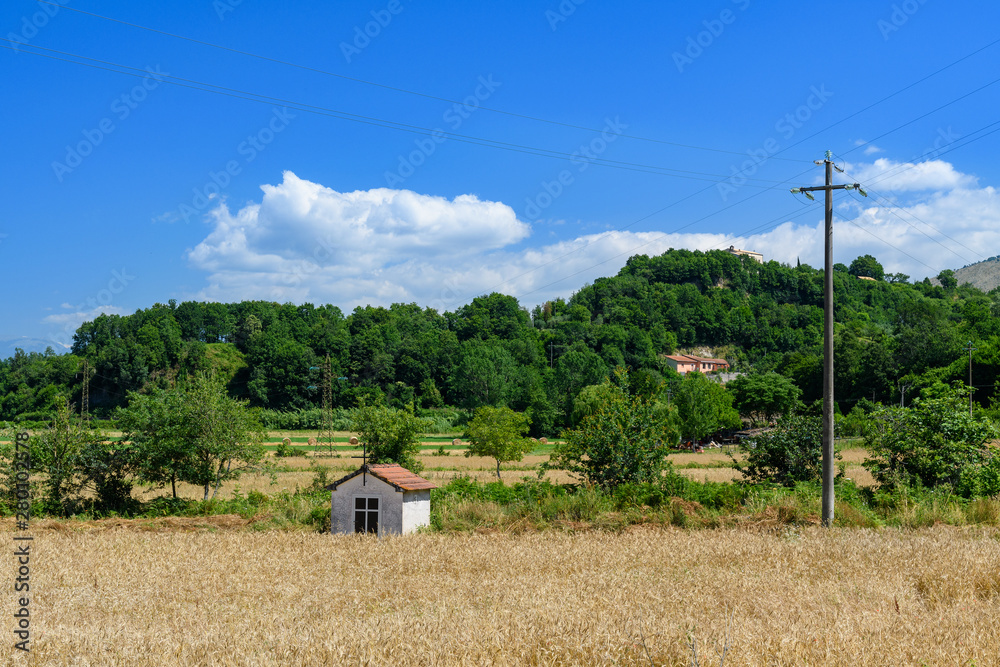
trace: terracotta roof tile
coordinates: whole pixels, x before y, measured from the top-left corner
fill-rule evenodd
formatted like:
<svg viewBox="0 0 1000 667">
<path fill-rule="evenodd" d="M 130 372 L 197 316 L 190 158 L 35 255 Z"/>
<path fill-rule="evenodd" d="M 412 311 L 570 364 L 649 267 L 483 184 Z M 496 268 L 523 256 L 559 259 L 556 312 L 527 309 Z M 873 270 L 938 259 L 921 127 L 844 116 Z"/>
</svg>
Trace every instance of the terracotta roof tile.
<svg viewBox="0 0 1000 667">
<path fill-rule="evenodd" d="M 368 473 L 395 487 L 399 490 L 406 491 L 425 490 L 437 488 L 435 484 L 419 476 L 398 464 L 367 464 Z M 329 490 L 334 490 L 341 484 L 362 473 L 364 467 L 325 487 Z"/>
</svg>

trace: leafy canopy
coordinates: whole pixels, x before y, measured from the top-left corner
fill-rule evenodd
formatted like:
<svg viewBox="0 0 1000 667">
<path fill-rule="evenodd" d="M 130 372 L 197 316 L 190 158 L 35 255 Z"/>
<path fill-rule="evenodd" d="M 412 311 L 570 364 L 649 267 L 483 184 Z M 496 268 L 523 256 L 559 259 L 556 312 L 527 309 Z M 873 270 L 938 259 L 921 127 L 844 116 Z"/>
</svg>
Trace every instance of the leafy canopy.
<svg viewBox="0 0 1000 667">
<path fill-rule="evenodd" d="M 996 468 L 997 450 L 986 443 L 997 437 L 997 426 L 988 419 L 969 415 L 968 388 L 960 385 L 950 386 L 938 383 L 926 389 L 906 408 L 895 407 L 881 408 L 874 413 L 865 434 L 865 446 L 871 456 L 863 463 L 881 485 L 916 484 L 928 487 L 947 485 L 963 495 L 975 495 L 983 474 Z"/>
<path fill-rule="evenodd" d="M 116 420 L 123 433 L 123 438 L 131 443 L 139 479 L 155 485 L 164 485 L 169 482 L 176 498 L 176 481 L 183 481 L 202 487 L 207 500 L 211 491 L 214 498 L 223 482 L 238 479 L 243 472 L 264 470 L 266 434 L 260 422 L 259 409 L 250 409 L 246 402 L 229 397 L 222 381 L 213 377 L 199 376 L 190 380 L 187 385 L 158 390 L 148 395 L 131 394 L 128 407 L 117 410 Z"/>
<path fill-rule="evenodd" d="M 776 428 L 761 433 L 755 437 L 740 443 L 740 449 L 744 456 L 742 462 L 732 455 L 734 468 L 742 474 L 743 480 L 752 483 L 770 483 L 793 487 L 796 482 L 820 482 L 822 473 L 822 424 L 820 418 L 794 415 L 783 418 Z"/>
<path fill-rule="evenodd" d="M 742 416 L 748 417 L 756 425 L 764 425 L 770 423 L 779 416 L 790 414 L 799 406 L 802 392 L 787 378 L 774 372 L 760 373 L 739 376 L 728 383 L 725 387 L 732 393 L 734 406 Z"/>
<path fill-rule="evenodd" d="M 683 376 L 675 395 L 675 401 L 679 415 L 681 436 L 698 441 L 723 428 L 739 427 L 740 423 L 739 414 L 732 406 L 733 398 L 727 389 L 720 384 L 711 380 L 700 372 L 689 372 Z"/>
<path fill-rule="evenodd" d="M 564 469 L 590 483 L 611 489 L 625 483 L 637 483 L 659 480 L 663 472 L 670 467 L 666 457 L 670 446 L 675 445 L 679 439 L 671 408 L 656 399 L 633 394 L 629 390 L 627 371 L 619 366 L 593 397 L 598 402 L 595 411 L 585 415 L 577 427 L 564 432 L 565 443 L 556 446 L 547 467 Z"/>
<path fill-rule="evenodd" d="M 415 416 L 411 405 L 401 410 L 379 405 L 363 405 L 357 409 L 353 421 L 353 428 L 358 434 L 359 439 L 366 444 L 369 463 L 397 463 L 415 473 L 419 473 L 424 466 L 415 458 L 419 450 L 419 441 L 416 436 L 427 426 L 424 420 Z"/>
<path fill-rule="evenodd" d="M 503 461 L 519 461 L 535 447 L 534 443 L 525 436 L 530 426 L 531 420 L 526 414 L 517 412 L 507 407 L 482 406 L 476 410 L 472 419 L 467 426 L 464 437 L 470 441 L 465 456 L 487 456 L 495 459 L 497 476 L 500 480 L 500 466 Z"/>
</svg>

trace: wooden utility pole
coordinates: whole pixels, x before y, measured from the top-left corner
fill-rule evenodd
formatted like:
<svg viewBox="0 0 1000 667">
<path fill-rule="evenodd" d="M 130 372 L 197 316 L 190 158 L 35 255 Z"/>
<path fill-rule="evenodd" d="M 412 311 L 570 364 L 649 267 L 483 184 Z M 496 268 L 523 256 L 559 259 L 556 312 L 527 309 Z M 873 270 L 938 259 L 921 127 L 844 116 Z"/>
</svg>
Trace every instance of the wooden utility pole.
<svg viewBox="0 0 1000 667">
<path fill-rule="evenodd" d="M 970 391 L 969 396 L 969 412 L 971 418 L 973 409 L 973 395 L 974 391 L 972 381 L 972 352 L 979 348 L 974 348 L 971 339 L 966 348 L 969 353 L 969 387 Z"/>
<path fill-rule="evenodd" d="M 791 193 L 804 193 L 810 200 L 815 198 L 809 193 L 821 190 L 825 192 L 824 332 L 823 410 L 822 421 L 822 524 L 826 527 L 832 526 L 834 515 L 834 344 L 833 336 L 834 318 L 833 273 L 833 190 L 842 189 L 846 190 L 857 189 L 862 195 L 868 196 L 858 183 L 837 185 L 832 184 L 834 164 L 831 160 L 831 152 L 827 151 L 825 160 L 815 162 L 819 165 L 825 165 L 825 185 L 812 187 L 792 188 Z"/>
</svg>

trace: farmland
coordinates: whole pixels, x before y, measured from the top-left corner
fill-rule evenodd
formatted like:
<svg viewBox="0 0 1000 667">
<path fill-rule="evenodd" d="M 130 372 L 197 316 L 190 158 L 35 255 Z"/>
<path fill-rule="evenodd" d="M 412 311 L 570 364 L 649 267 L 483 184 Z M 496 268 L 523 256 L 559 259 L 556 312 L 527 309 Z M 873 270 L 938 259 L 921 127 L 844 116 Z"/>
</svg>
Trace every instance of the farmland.
<svg viewBox="0 0 1000 667">
<path fill-rule="evenodd" d="M 35 536 L 32 664 L 183 665 L 294 665 L 391 664 L 402 665 L 690 664 L 693 640 L 703 664 L 718 664 L 718 654 L 728 642 L 727 665 L 996 664 L 1000 646 L 1000 534 L 997 530 L 939 527 L 917 531 L 800 528 L 696 531 L 638 528 L 622 532 L 442 535 L 423 534 L 379 540 L 301 532 L 249 532 L 223 516 L 190 521 L 37 522 Z M 5 595 L 1 613 L 10 619 L 12 595 Z"/>
<path fill-rule="evenodd" d="M 311 467 L 317 465 L 327 467 L 333 479 L 357 468 L 361 464 L 362 449 L 348 444 L 351 433 L 335 432 L 332 455 L 327 440 L 321 439 L 315 446 L 307 443 L 316 437 L 316 432 L 296 431 L 275 431 L 270 434 L 268 446 L 272 453 L 283 439 L 289 439 L 298 456 L 273 459 L 279 469 L 273 483 L 269 475 L 248 475 L 220 490 L 219 497 L 230 498 L 235 491 L 245 493 L 252 490 L 267 494 L 309 486 L 314 477 Z M 418 459 L 424 466 L 422 476 L 442 486 L 457 477 L 467 477 L 483 482 L 496 480 L 495 461 L 489 457 L 464 456 L 466 444 L 452 445 L 460 433 L 441 435 L 425 435 L 421 437 L 421 447 Z M 669 458 L 677 472 L 695 481 L 729 482 L 740 476 L 732 469 L 729 454 L 716 449 L 700 453 L 674 452 Z M 538 466 L 548 460 L 554 444 L 540 444 L 520 462 L 505 463 L 501 467 L 503 481 L 507 483 L 515 482 L 526 476 L 537 477 Z M 867 453 L 859 447 L 847 447 L 842 452 L 846 476 L 863 486 L 872 484 L 871 475 L 860 465 Z M 566 472 L 551 469 L 544 476 L 555 484 L 575 481 Z M 194 499 L 202 498 L 202 489 L 183 483 L 178 485 L 179 494 Z M 161 495 L 162 491 L 142 493 L 135 493 L 145 499 Z"/>
<path fill-rule="evenodd" d="M 323 499 L 293 494 L 312 485 L 321 465 L 332 479 L 359 466 L 361 451 L 348 443 L 349 433 L 336 433 L 334 449 L 307 443 L 313 432 L 271 432 L 268 447 L 272 450 L 289 437 L 296 456 L 271 457 L 277 476 L 245 476 L 221 489 L 228 504 L 182 516 L 40 519 L 32 521 L 32 650 L 27 664 L 196 665 L 338 665 L 342 664 L 541 665 L 555 664 L 674 665 L 718 664 L 724 651 L 727 665 L 858 664 L 995 664 L 1000 647 L 1000 502 L 984 498 L 977 507 L 902 506 L 880 529 L 864 528 L 868 519 L 841 507 L 850 527 L 818 528 L 813 499 L 794 494 L 750 496 L 739 509 L 715 510 L 675 498 L 662 508 L 636 507 L 617 512 L 608 497 L 596 499 L 589 515 L 580 515 L 587 493 L 560 509 L 558 497 L 528 507 L 448 497 L 436 531 L 380 539 L 326 534 L 308 521 Z M 456 479 L 495 480 L 493 459 L 467 456 L 451 435 L 423 436 L 419 458 L 427 477 L 443 486 Z M 692 480 L 729 481 L 736 475 L 727 453 L 671 453 L 673 468 Z M 523 461 L 502 467 L 506 484 L 534 477 L 554 445 L 540 443 Z M 844 472 L 862 484 L 864 450 L 843 443 Z M 198 500 L 202 489 L 180 484 L 179 495 Z M 571 480 L 564 471 L 549 470 L 545 476 L 556 484 Z M 11 619 L 15 598 L 7 595 L 0 612 Z M 13 535 L 13 519 L 0 519 L 0 532 Z M 251 492 L 277 500 L 254 506 Z M 144 501 L 164 494 L 164 490 L 144 490 Z"/>
</svg>

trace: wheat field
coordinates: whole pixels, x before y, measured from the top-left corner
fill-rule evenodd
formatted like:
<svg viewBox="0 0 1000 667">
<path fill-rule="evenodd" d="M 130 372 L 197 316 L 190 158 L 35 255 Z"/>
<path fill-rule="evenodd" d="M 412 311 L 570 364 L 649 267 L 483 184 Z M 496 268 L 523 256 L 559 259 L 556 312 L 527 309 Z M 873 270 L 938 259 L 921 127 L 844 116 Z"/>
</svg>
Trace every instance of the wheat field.
<svg viewBox="0 0 1000 667">
<path fill-rule="evenodd" d="M 699 665 L 717 665 L 726 645 L 725 665 L 1000 665 L 1000 531 L 938 527 L 918 531 L 803 528 L 769 532 L 740 529 L 690 531 L 637 527 L 627 532 L 444 535 L 426 534 L 390 538 L 340 537 L 304 532 L 251 532 L 236 516 L 146 521 L 40 522 L 33 528 L 32 593 L 32 653 L 8 650 L 7 665 L 690 665 L 696 647 Z M 6 584 L 1 616 L 11 625 L 15 594 Z M 13 534 L 3 525 L 7 545 Z"/>
</svg>

